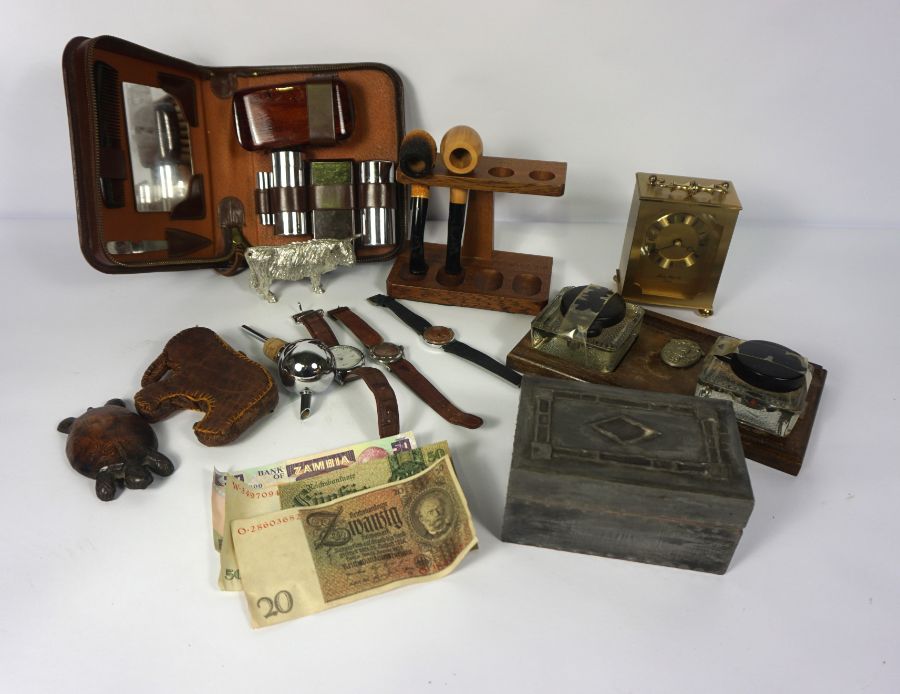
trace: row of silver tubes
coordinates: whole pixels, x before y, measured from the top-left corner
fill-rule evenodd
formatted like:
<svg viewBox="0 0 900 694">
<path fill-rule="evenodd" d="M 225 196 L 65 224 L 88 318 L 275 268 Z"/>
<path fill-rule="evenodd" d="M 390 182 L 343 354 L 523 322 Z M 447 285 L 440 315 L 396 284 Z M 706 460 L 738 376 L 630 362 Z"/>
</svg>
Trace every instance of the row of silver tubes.
<svg viewBox="0 0 900 694">
<path fill-rule="evenodd" d="M 292 151 L 277 151 L 271 153 L 272 163 L 272 172 L 257 171 L 257 185 L 260 190 L 267 190 L 278 187 L 297 187 L 306 185 L 306 173 L 301 153 Z M 387 207 L 364 207 L 359 210 L 362 237 L 359 240 L 359 245 L 366 246 L 388 245 L 396 243 L 395 224 L 395 209 Z M 275 234 L 291 236 L 308 234 L 306 214 L 300 212 L 278 212 L 259 215 L 261 224 L 275 226 Z M 357 181 L 362 184 L 387 184 L 395 182 L 395 162 L 383 160 L 360 161 L 357 165 Z"/>
</svg>

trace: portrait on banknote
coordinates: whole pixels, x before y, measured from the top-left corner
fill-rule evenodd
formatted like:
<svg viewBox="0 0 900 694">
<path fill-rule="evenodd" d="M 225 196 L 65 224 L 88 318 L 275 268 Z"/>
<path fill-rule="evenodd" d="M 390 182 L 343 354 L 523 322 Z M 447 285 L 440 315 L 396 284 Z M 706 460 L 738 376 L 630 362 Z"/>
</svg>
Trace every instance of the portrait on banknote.
<svg viewBox="0 0 900 694">
<path fill-rule="evenodd" d="M 457 516 L 457 510 L 452 496 L 442 488 L 429 489 L 417 498 L 411 506 L 410 518 L 412 527 L 418 536 L 426 540 L 439 540 L 453 527 Z"/>
</svg>

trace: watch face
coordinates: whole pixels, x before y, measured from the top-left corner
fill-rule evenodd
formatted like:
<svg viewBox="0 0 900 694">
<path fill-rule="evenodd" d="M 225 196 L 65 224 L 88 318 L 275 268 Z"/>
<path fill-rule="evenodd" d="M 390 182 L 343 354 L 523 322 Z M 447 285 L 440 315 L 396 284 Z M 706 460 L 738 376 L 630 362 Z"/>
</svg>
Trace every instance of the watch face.
<svg viewBox="0 0 900 694">
<path fill-rule="evenodd" d="M 364 355 L 362 351 L 354 347 L 347 345 L 337 345 L 330 348 L 334 358 L 335 365 L 335 369 L 339 371 L 347 371 L 358 367 L 364 364 Z"/>
<path fill-rule="evenodd" d="M 422 337 L 427 344 L 437 346 L 443 346 L 448 344 L 455 339 L 455 335 L 452 329 L 444 326 L 431 326 L 422 333 Z"/>
<path fill-rule="evenodd" d="M 395 344 L 387 342 L 383 342 L 370 348 L 370 353 L 373 359 L 384 364 L 388 364 L 397 361 L 403 357 L 403 348 Z"/>
</svg>

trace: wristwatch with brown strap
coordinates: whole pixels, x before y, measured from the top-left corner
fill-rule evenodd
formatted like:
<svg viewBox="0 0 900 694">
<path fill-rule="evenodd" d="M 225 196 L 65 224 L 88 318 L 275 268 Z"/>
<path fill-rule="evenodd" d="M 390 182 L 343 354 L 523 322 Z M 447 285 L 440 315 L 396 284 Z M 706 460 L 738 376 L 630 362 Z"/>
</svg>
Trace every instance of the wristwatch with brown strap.
<svg viewBox="0 0 900 694">
<path fill-rule="evenodd" d="M 325 320 L 322 311 L 306 310 L 294 315 L 293 320 L 306 328 L 312 338 L 320 341 L 330 348 L 335 360 L 335 380 L 340 384 L 348 383 L 357 380 L 365 382 L 375 399 L 380 437 L 392 436 L 399 433 L 399 411 L 395 393 L 383 373 L 377 368 L 364 366 L 364 358 L 356 348 L 340 344 Z"/>
<path fill-rule="evenodd" d="M 456 339 L 454 331 L 450 328 L 445 326 L 433 325 L 424 318 L 415 313 L 393 298 L 382 294 L 377 294 L 367 298 L 370 303 L 389 309 L 407 325 L 420 334 L 427 345 L 441 349 L 473 363 L 499 376 L 517 387 L 521 386 L 522 376 L 517 372 L 482 352 Z"/>
<path fill-rule="evenodd" d="M 403 348 L 398 345 L 384 341 L 379 333 L 347 307 L 339 307 L 327 312 L 331 318 L 340 322 L 368 349 L 370 357 L 383 365 L 407 385 L 419 398 L 450 423 L 472 429 L 480 427 L 484 422 L 480 417 L 461 411 L 444 396 L 410 363 L 404 357 Z"/>
</svg>

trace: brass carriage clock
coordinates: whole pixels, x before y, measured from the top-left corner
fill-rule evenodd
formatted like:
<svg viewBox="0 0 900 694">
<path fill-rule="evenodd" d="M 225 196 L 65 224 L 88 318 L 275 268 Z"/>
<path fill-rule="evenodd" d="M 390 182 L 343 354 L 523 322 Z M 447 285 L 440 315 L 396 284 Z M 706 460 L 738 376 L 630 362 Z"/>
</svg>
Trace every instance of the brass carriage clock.
<svg viewBox="0 0 900 694">
<path fill-rule="evenodd" d="M 635 191 L 630 212 L 621 262 L 615 276 L 619 292 L 627 301 L 695 309 L 703 315 L 712 315 L 713 301 L 741 204 L 732 184 L 728 181 L 682 178 L 637 172 Z"/>
</svg>

